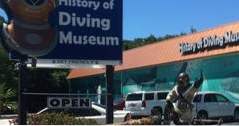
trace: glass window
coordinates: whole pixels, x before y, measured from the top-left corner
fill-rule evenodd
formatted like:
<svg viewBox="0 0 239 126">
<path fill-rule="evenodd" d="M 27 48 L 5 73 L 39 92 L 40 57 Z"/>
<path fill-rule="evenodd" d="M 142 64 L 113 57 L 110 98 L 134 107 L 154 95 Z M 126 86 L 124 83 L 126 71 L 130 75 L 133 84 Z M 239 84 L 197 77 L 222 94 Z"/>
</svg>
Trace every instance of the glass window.
<svg viewBox="0 0 239 126">
<path fill-rule="evenodd" d="M 202 95 L 196 95 L 194 98 L 193 102 L 200 102 L 201 100 Z"/>
<path fill-rule="evenodd" d="M 126 101 L 133 101 L 138 100 L 142 100 L 142 94 L 129 94 L 126 99 Z"/>
<path fill-rule="evenodd" d="M 146 93 L 145 96 L 145 100 L 154 100 L 154 93 Z"/>
<path fill-rule="evenodd" d="M 162 92 L 164 93 L 160 93 L 156 94 L 158 95 L 158 100 L 165 100 L 168 94 L 168 92 Z"/>
<path fill-rule="evenodd" d="M 217 98 L 216 98 L 215 94 L 206 94 L 204 100 L 204 102 L 217 102 Z"/>
<path fill-rule="evenodd" d="M 217 94 L 216 97 L 218 102 L 228 102 L 228 99 L 225 97 L 219 94 Z"/>
</svg>

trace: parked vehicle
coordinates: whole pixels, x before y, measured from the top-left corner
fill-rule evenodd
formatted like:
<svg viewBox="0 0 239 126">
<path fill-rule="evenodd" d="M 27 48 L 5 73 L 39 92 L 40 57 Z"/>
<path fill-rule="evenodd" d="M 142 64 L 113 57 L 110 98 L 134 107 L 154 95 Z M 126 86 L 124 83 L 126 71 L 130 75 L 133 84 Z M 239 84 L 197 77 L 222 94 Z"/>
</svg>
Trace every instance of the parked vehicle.
<svg viewBox="0 0 239 126">
<path fill-rule="evenodd" d="M 125 107 L 125 99 L 124 98 L 120 98 L 122 99 L 115 100 L 113 104 L 114 104 L 114 109 L 119 110 L 123 110 Z"/>
<path fill-rule="evenodd" d="M 157 115 L 161 117 L 162 119 L 162 114 L 163 114 L 166 103 L 165 98 L 166 100 L 166 97 L 169 92 L 170 91 L 152 91 L 148 92 L 142 91 L 141 92 L 137 92 L 128 94 L 126 98 L 125 105 L 125 110 L 130 111 L 131 115 L 134 116 L 142 116 Z"/>
<path fill-rule="evenodd" d="M 239 120 L 239 105 L 232 102 L 227 99 L 223 94 L 215 92 L 200 92 L 196 94 L 193 101 L 194 105 L 194 117 L 200 118 L 203 119 L 214 118 L 229 117 L 233 118 L 235 120 Z"/>
<path fill-rule="evenodd" d="M 105 124 L 106 120 L 106 107 L 103 105 L 98 104 L 94 103 L 92 103 L 92 107 L 90 108 L 78 109 L 74 108 L 66 109 L 59 109 L 45 108 L 38 112 L 37 114 L 45 113 L 58 112 L 62 112 L 73 115 L 74 116 L 77 118 L 81 118 L 90 119 L 96 120 L 97 124 Z M 119 124 L 123 122 L 127 114 L 131 112 L 127 111 L 121 110 L 114 110 L 114 123 Z"/>
</svg>

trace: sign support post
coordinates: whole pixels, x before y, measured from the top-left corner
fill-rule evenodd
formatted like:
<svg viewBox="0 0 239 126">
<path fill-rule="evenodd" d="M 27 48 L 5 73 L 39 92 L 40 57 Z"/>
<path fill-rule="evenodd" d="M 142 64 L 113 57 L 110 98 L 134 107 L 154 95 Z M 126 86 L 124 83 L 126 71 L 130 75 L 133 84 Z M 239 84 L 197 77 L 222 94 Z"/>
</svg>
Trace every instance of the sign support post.
<svg viewBox="0 0 239 126">
<path fill-rule="evenodd" d="M 90 67 L 95 68 L 99 65 L 106 65 L 107 98 L 106 121 L 107 124 L 113 124 L 113 83 L 114 65 L 118 65 L 122 63 L 122 32 L 123 0 L 95 0 L 91 1 L 85 0 L 83 6 L 80 4 L 72 4 L 72 0 L 43 0 L 38 0 L 27 2 L 14 0 L 6 2 L 7 1 L 0 2 L 5 5 L 8 9 L 0 6 L 3 10 L 12 12 L 8 14 L 9 18 L 8 24 L 4 25 L 2 36 L 8 47 L 14 51 L 10 51 L 10 59 L 15 60 L 20 60 L 19 69 L 18 110 L 19 114 L 18 119 L 18 123 L 22 125 L 26 124 L 26 95 L 24 95 L 27 82 L 27 68 L 26 61 L 29 61 L 31 57 L 36 57 L 38 61 L 32 60 L 32 67 L 43 68 L 67 68 Z M 79 22 L 80 19 L 87 21 Z M 17 26 L 13 28 L 7 26 Z M 19 52 L 22 55 L 18 55 Z"/>
<path fill-rule="evenodd" d="M 19 94 L 18 97 L 18 125 L 26 125 L 27 120 L 26 105 L 26 98 L 24 94 L 23 94 L 26 87 L 27 81 L 27 67 L 26 62 L 27 58 L 25 56 L 21 56 L 20 61 L 20 63 L 18 67 L 19 67 L 19 77 L 18 94 Z"/>
<path fill-rule="evenodd" d="M 110 65 L 107 65 L 106 68 L 106 80 L 107 94 L 106 103 L 107 101 L 106 106 L 106 124 L 113 124 L 113 80 L 114 70 L 114 66 Z"/>
</svg>

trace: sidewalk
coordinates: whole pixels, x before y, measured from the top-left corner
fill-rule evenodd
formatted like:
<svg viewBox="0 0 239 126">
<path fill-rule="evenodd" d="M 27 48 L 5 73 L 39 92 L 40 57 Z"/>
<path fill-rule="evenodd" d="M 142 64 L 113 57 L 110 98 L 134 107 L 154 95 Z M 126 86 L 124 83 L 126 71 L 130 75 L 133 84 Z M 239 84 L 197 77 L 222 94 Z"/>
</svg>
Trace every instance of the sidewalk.
<svg viewBox="0 0 239 126">
<path fill-rule="evenodd" d="M 10 125 L 9 120 L 11 119 L 0 119 L 0 125 Z"/>
<path fill-rule="evenodd" d="M 5 115 L 0 115 L 0 119 L 11 119 L 18 116 L 17 114 L 9 114 Z"/>
</svg>

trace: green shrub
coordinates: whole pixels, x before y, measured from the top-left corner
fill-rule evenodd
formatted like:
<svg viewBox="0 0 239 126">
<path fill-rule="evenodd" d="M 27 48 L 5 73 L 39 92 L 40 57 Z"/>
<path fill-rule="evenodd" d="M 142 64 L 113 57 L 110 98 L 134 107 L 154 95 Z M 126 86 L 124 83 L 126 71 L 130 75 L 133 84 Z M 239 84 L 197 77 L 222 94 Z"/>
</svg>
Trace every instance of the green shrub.
<svg viewBox="0 0 239 126">
<path fill-rule="evenodd" d="M 31 125 L 97 125 L 97 122 L 95 120 L 87 119 L 77 119 L 74 117 L 64 113 L 45 113 L 47 114 L 32 115 L 28 117 L 28 124 Z"/>
<path fill-rule="evenodd" d="M 0 101 L 0 114 L 13 114 L 17 113 L 17 107 L 16 102 L 10 102 L 7 104 L 4 103 Z"/>
</svg>

